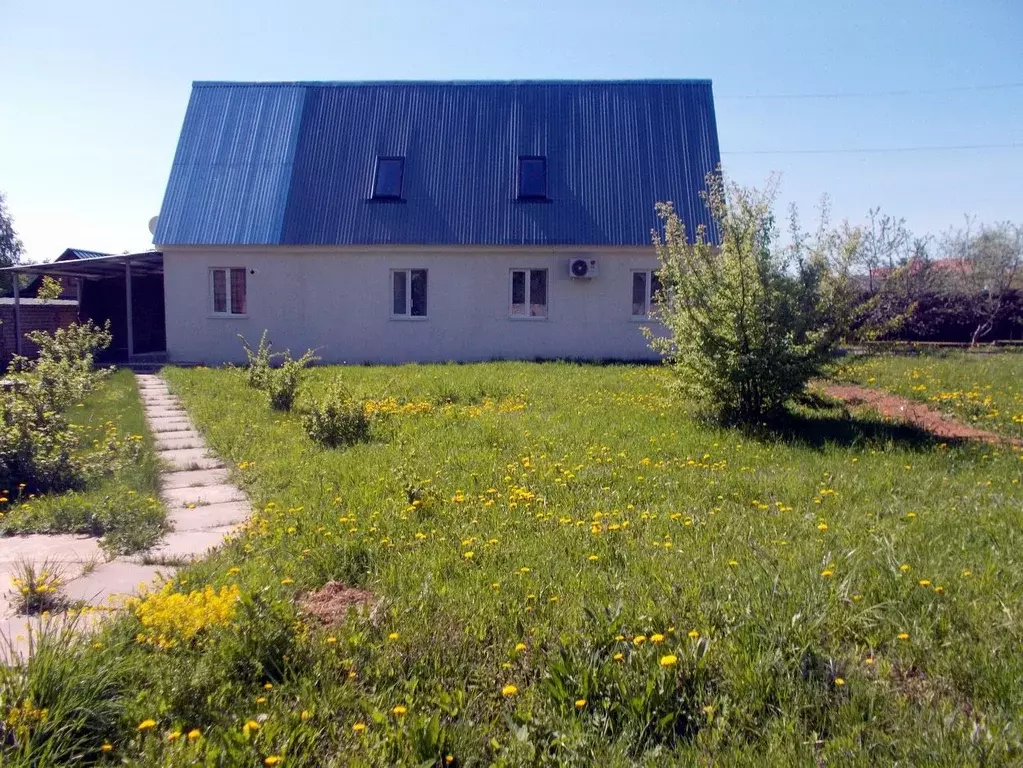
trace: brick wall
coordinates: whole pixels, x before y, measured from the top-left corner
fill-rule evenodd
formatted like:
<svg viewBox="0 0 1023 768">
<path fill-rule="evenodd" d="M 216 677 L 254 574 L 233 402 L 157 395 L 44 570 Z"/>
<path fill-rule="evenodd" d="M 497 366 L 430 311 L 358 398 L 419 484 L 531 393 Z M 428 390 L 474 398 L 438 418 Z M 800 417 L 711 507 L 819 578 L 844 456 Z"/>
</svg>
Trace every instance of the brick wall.
<svg viewBox="0 0 1023 768">
<path fill-rule="evenodd" d="M 51 303 L 43 304 L 23 304 L 20 309 L 21 329 L 24 334 L 38 329 L 52 332 L 61 327 L 66 327 L 78 319 L 78 304 Z M 14 306 L 10 303 L 2 303 L 0 307 L 0 370 L 5 369 L 16 349 L 15 339 Z M 22 354 L 30 357 L 34 355 L 38 348 L 31 342 L 24 338 L 22 345 Z"/>
</svg>

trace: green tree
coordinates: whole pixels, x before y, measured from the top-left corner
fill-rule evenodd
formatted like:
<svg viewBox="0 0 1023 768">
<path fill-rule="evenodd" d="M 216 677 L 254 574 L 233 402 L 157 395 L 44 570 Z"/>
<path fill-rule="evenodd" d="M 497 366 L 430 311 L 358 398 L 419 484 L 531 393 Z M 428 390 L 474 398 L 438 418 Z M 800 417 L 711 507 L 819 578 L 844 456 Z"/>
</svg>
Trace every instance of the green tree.
<svg viewBox="0 0 1023 768">
<path fill-rule="evenodd" d="M 842 335 L 845 302 L 849 301 L 845 280 L 828 266 L 826 255 L 830 247 L 842 255 L 849 248 L 823 231 L 817 239 L 828 247 L 779 247 L 774 208 L 777 185 L 773 178 L 764 190 L 745 188 L 725 180 L 721 174 L 710 174 L 704 200 L 716 227 L 716 239 L 702 226 L 691 236 L 669 202 L 657 205 L 664 232 L 653 235 L 660 266 L 661 293 L 656 300 L 656 315 L 669 332 L 663 337 L 647 331 L 651 344 L 675 371 L 679 388 L 721 421 L 752 423 L 779 412 L 789 399 L 801 393 L 810 379 L 820 374 Z"/>
<path fill-rule="evenodd" d="M 13 225 L 13 220 L 7 209 L 4 193 L 0 192 L 0 267 L 8 267 L 19 263 L 24 252 L 23 243 L 17 235 Z M 13 291 L 12 275 L 8 273 L 0 273 L 0 295 L 10 295 Z"/>
</svg>

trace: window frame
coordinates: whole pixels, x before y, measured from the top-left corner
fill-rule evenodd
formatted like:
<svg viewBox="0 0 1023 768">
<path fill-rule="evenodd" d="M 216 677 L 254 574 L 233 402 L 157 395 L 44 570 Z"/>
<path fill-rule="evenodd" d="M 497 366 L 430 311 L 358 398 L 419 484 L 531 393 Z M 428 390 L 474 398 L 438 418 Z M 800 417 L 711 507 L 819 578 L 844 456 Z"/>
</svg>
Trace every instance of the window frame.
<svg viewBox="0 0 1023 768">
<path fill-rule="evenodd" d="M 390 308 L 390 319 L 401 321 L 425 321 L 429 319 L 430 304 L 429 297 L 429 272 L 427 268 L 412 267 L 408 268 L 393 268 L 389 270 Z M 420 272 L 424 272 L 426 283 L 426 314 L 420 315 L 411 314 L 412 304 L 412 272 Z M 403 274 L 405 282 L 405 314 L 394 314 L 394 294 L 395 278 L 396 274 Z"/>
<path fill-rule="evenodd" d="M 654 319 L 652 313 L 654 306 L 653 295 L 653 277 L 660 271 L 655 268 L 650 269 L 636 269 L 630 270 L 630 282 L 629 286 L 630 294 L 630 319 L 635 322 L 648 322 Z M 645 308 L 645 314 L 639 315 L 633 313 L 632 291 L 634 286 L 635 275 L 642 274 L 645 276 L 644 304 Z"/>
<path fill-rule="evenodd" d="M 208 268 L 208 317 L 218 319 L 243 319 L 249 316 L 249 304 L 247 283 L 248 267 L 235 265 L 233 266 L 212 266 Z M 245 311 L 240 313 L 233 312 L 233 302 L 231 286 L 231 274 L 235 269 L 242 272 L 244 279 L 244 291 Z M 215 275 L 218 271 L 225 273 L 226 311 L 217 311 L 215 305 Z"/>
<path fill-rule="evenodd" d="M 551 295 L 550 270 L 546 267 L 514 267 L 509 270 L 508 294 L 509 302 L 508 308 L 509 319 L 517 321 L 547 321 L 550 315 Z M 531 304 L 530 300 L 531 288 L 531 272 L 545 272 L 545 311 L 543 315 L 534 315 L 528 314 Z M 514 282 L 514 275 L 517 271 L 525 274 L 524 285 L 524 297 L 527 314 L 513 314 Z"/>
<path fill-rule="evenodd" d="M 370 199 L 374 201 L 404 201 L 403 192 L 405 156 L 389 155 L 378 155 L 375 164 L 371 190 Z M 400 164 L 398 177 L 398 187 L 397 194 L 393 195 L 387 194 L 381 194 L 378 190 L 380 178 L 381 165 L 386 162 L 397 162 Z"/>
<path fill-rule="evenodd" d="M 548 158 L 544 155 L 519 155 L 518 171 L 517 200 L 540 202 L 549 200 Z M 538 161 L 542 162 L 543 168 L 543 189 L 541 193 L 537 194 L 525 194 L 523 191 L 523 174 L 525 163 L 531 161 Z"/>
</svg>

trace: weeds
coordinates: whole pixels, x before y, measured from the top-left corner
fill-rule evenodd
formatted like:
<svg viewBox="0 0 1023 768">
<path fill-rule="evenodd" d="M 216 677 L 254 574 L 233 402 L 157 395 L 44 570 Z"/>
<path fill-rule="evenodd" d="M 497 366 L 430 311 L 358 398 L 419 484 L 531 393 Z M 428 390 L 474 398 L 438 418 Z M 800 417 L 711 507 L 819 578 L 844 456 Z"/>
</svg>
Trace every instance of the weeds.
<svg viewBox="0 0 1023 768">
<path fill-rule="evenodd" d="M 62 569 L 55 563 L 46 560 L 39 566 L 29 560 L 22 560 L 17 566 L 14 574 L 11 578 L 17 613 L 24 615 L 36 615 L 57 610 L 64 606 L 65 601 L 60 592 L 63 582 Z"/>
</svg>

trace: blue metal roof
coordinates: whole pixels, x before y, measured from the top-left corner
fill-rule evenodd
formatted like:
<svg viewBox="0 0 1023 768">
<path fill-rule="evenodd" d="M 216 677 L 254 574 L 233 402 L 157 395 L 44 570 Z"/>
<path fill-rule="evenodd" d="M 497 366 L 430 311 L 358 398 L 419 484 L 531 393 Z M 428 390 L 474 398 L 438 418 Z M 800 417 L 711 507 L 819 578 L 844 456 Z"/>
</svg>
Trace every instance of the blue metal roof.
<svg viewBox="0 0 1023 768">
<path fill-rule="evenodd" d="M 112 254 L 72 248 L 68 248 L 58 257 L 57 261 L 62 261 L 74 259 L 79 260 L 85 260 L 106 257 Z"/>
<path fill-rule="evenodd" d="M 698 194 L 720 158 L 710 80 L 653 80 L 649 81 L 570 81 L 331 83 L 195 83 L 154 238 L 159 245 L 334 244 L 647 245 L 657 221 L 653 204 L 670 199 L 689 228 L 710 223 Z M 369 201 L 377 156 L 405 156 L 402 202 Z M 517 200 L 517 159 L 525 154 L 547 156 L 547 202 Z"/>
</svg>

